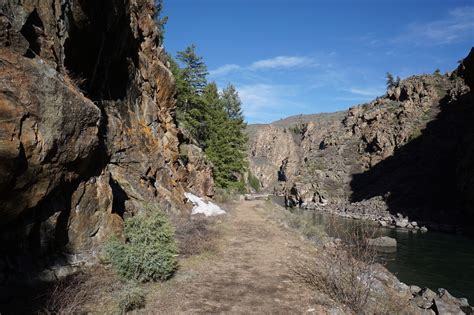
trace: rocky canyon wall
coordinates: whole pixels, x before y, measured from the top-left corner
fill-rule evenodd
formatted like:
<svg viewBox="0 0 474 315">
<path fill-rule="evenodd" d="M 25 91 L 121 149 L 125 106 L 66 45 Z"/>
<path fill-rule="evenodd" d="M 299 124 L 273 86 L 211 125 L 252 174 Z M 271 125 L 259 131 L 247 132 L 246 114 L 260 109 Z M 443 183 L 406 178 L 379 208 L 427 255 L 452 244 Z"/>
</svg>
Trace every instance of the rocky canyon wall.
<svg viewBox="0 0 474 315">
<path fill-rule="evenodd" d="M 182 137 L 174 122 L 175 92 L 174 79 L 168 68 L 166 55 L 162 47 L 160 30 L 156 27 L 154 2 L 150 0 L 80 0 L 17 0 L 0 1 L 0 244 L 0 284 L 8 282 L 4 277 L 30 276 L 32 270 L 47 268 L 53 255 L 75 266 L 96 260 L 102 242 L 122 229 L 123 218 L 147 207 L 156 207 L 173 214 L 186 213 L 189 209 L 183 200 L 185 189 L 200 195 L 213 195 L 213 184 L 210 167 L 201 158 L 200 151 L 186 144 L 186 150 L 195 152 L 185 165 L 179 158 Z M 41 276 L 49 279 L 57 276 L 57 270 L 46 269 Z"/>
<path fill-rule="evenodd" d="M 352 107 L 346 112 L 330 114 L 295 116 L 266 125 L 253 125 L 248 128 L 250 143 L 249 158 L 251 171 L 260 181 L 264 190 L 285 196 L 288 205 L 315 208 L 368 213 L 379 215 L 383 212 L 399 213 L 454 231 L 455 226 L 472 227 L 474 210 L 473 197 L 473 169 L 472 148 L 474 141 L 474 108 L 472 90 L 474 50 L 451 74 L 422 75 L 410 77 L 388 90 L 386 94 L 369 103 Z"/>
</svg>

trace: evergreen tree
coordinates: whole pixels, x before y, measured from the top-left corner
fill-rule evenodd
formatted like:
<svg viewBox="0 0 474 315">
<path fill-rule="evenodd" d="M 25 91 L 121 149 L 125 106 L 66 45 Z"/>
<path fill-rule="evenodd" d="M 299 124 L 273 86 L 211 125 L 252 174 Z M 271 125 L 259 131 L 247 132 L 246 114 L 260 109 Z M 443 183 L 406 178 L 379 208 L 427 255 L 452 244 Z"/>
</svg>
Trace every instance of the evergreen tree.
<svg viewBox="0 0 474 315">
<path fill-rule="evenodd" d="M 391 73 L 387 72 L 386 75 L 386 82 L 387 90 L 395 86 L 395 81 L 393 75 Z"/>
<path fill-rule="evenodd" d="M 222 92 L 222 98 L 223 104 L 227 114 L 231 120 L 239 120 L 243 121 L 243 114 L 241 108 L 241 101 L 238 95 L 237 91 L 233 85 L 229 84 Z"/>
<path fill-rule="evenodd" d="M 204 62 L 202 57 L 198 56 L 195 51 L 195 45 L 191 45 L 183 51 L 177 53 L 177 59 L 185 66 L 182 70 L 182 76 L 185 81 L 192 87 L 194 91 L 197 95 L 201 95 L 203 91 L 207 84 L 206 76 L 208 75 L 207 67 Z"/>
<path fill-rule="evenodd" d="M 214 178 L 218 187 L 242 190 L 243 186 L 242 176 L 246 168 L 245 156 L 246 158 L 245 149 L 247 138 L 244 132 L 245 126 L 241 109 L 241 103 L 236 90 L 233 86 L 229 86 L 216 101 L 217 88 L 214 84 L 210 84 L 208 93 L 213 96 L 207 97 L 208 100 L 212 100 L 212 103 L 208 103 L 209 115 L 209 137 L 205 151 L 208 157 L 214 165 Z"/>
<path fill-rule="evenodd" d="M 386 75 L 387 80 L 386 82 L 387 90 L 394 87 L 398 87 L 400 84 L 401 79 L 399 78 L 401 77 L 397 76 L 396 80 L 391 73 L 387 72 Z"/>
<path fill-rule="evenodd" d="M 164 41 L 165 24 L 166 24 L 168 20 L 167 16 L 162 17 L 161 14 L 163 10 L 163 0 L 155 0 L 155 17 L 154 17 L 156 24 L 157 25 L 159 34 L 158 35 L 159 41 L 159 45 L 162 46 Z"/>
<path fill-rule="evenodd" d="M 396 87 L 400 86 L 400 82 L 401 80 L 399 76 L 397 76 L 395 82 L 395 87 Z"/>
<path fill-rule="evenodd" d="M 175 78 L 176 90 L 176 106 L 178 111 L 178 115 L 190 110 L 197 101 L 198 96 L 196 92 L 189 82 L 189 81 L 185 79 L 185 69 L 180 68 L 179 64 L 177 62 L 172 56 L 168 54 L 168 60 L 170 63 L 170 70 Z"/>
<path fill-rule="evenodd" d="M 180 127 L 187 131 L 188 135 L 197 142 L 213 165 L 213 172 L 216 185 L 222 188 L 244 190 L 243 176 L 246 168 L 246 149 L 247 138 L 244 132 L 246 126 L 242 112 L 240 99 L 234 86 L 229 85 L 220 95 L 217 86 L 214 82 L 207 84 L 207 68 L 201 57 L 196 55 L 194 44 L 182 52 L 179 52 L 177 58 L 182 64 L 183 68 L 169 55 L 170 69 L 176 79 L 177 120 Z"/>
<path fill-rule="evenodd" d="M 175 78 L 176 86 L 176 117 L 179 126 L 189 133 L 190 137 L 198 142 L 202 147 L 205 140 L 205 114 L 206 110 L 201 95 L 199 95 L 196 89 L 192 84 L 192 80 L 188 79 L 191 77 L 198 77 L 198 74 L 191 75 L 193 68 L 191 64 L 184 64 L 185 68 L 181 68 L 177 61 L 172 56 L 168 55 L 168 59 L 170 63 L 170 69 Z M 203 59 L 194 55 L 195 56 L 192 58 Z M 202 79 L 206 80 L 205 75 Z"/>
</svg>

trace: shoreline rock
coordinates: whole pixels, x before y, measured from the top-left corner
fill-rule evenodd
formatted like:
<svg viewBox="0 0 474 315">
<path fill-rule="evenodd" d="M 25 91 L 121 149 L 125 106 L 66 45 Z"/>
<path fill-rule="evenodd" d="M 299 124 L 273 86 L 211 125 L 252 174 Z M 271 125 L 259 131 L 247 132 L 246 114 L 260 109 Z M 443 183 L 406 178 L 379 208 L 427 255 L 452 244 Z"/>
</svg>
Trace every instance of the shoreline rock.
<svg viewBox="0 0 474 315">
<path fill-rule="evenodd" d="M 271 196 L 270 194 L 245 194 L 244 197 L 244 199 L 248 201 L 259 200 L 268 200 L 272 197 Z"/>
<path fill-rule="evenodd" d="M 367 240 L 368 245 L 378 247 L 397 247 L 397 240 L 393 238 L 385 236 Z"/>
</svg>

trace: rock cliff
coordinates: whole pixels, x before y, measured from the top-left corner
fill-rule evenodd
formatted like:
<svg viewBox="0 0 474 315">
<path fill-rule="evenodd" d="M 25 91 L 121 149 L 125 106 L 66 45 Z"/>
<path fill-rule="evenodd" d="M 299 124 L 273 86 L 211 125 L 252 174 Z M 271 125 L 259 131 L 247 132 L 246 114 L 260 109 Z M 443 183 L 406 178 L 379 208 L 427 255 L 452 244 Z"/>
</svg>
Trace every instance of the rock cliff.
<svg viewBox="0 0 474 315">
<path fill-rule="evenodd" d="M 199 150 L 195 150 L 186 164 L 180 158 L 180 133 L 174 122 L 175 92 L 174 79 L 168 68 L 165 53 L 160 43 L 161 31 L 156 25 L 154 0 L 108 0 L 100 1 L 28 0 L 12 1 L 0 1 L 0 243 L 0 285 L 18 276 L 34 277 L 32 271 L 50 267 L 39 276 L 49 279 L 56 277 L 60 271 L 50 266 L 52 254 L 70 266 L 93 262 L 97 257 L 100 244 L 114 233 L 120 233 L 124 217 L 153 204 L 170 213 L 190 211 L 184 200 L 185 189 L 200 195 L 213 195 L 213 185 L 210 167 L 203 160 Z"/>
<path fill-rule="evenodd" d="M 264 189 L 285 196 L 288 205 L 364 214 L 375 218 L 388 213 L 405 215 L 430 224 L 435 228 L 454 231 L 457 226 L 472 227 L 474 218 L 472 149 L 474 132 L 474 108 L 472 90 L 474 49 L 453 73 L 444 75 L 440 74 L 411 76 L 389 89 L 386 94 L 369 103 L 352 107 L 348 111 L 331 114 L 296 116 L 267 125 L 253 125 L 248 128 L 250 140 L 249 160 L 252 173 L 259 178 Z"/>
</svg>

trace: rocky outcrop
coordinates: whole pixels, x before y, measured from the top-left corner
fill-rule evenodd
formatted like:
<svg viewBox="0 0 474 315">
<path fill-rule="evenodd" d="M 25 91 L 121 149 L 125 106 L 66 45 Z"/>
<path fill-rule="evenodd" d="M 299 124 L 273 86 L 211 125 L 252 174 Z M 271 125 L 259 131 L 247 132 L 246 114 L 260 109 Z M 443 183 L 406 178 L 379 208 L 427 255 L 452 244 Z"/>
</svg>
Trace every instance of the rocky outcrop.
<svg viewBox="0 0 474 315">
<path fill-rule="evenodd" d="M 470 122 L 474 117 L 473 99 L 471 91 L 474 53 L 472 51 L 456 71 L 448 75 L 435 74 L 409 77 L 388 90 L 386 94 L 369 103 L 350 108 L 347 112 L 293 117 L 267 125 L 249 126 L 250 144 L 250 167 L 255 176 L 261 179 L 264 191 L 284 194 L 288 205 L 328 210 L 378 220 L 382 218 L 394 218 L 398 212 L 421 224 L 430 224 L 434 228 L 454 231 L 461 226 L 469 228 L 474 214 L 472 182 L 472 147 L 474 130 Z M 288 171 L 281 172 L 279 167 L 286 171 L 286 164 L 291 165 Z M 286 176 L 277 176 L 282 173 Z"/>
<path fill-rule="evenodd" d="M 185 165 L 187 174 L 186 178 L 186 186 L 188 190 L 199 196 L 205 196 L 212 197 L 214 194 L 214 183 L 212 173 L 212 167 L 210 161 L 209 162 L 201 148 L 193 144 L 183 144 L 179 147 L 181 159 Z"/>
<path fill-rule="evenodd" d="M 155 6 L 152 0 L 59 1 L 55 0 L 36 1 L 23 0 L 0 2 L 0 219 L 1 233 L 0 274 L 13 278 L 23 275 L 34 279 L 35 271 L 50 266 L 54 256 L 67 264 L 93 263 L 99 255 L 101 243 L 112 235 L 121 231 L 123 218 L 153 204 L 170 213 L 190 212 L 190 205 L 185 205 L 184 192 L 189 190 L 202 195 L 212 195 L 213 189 L 210 166 L 203 160 L 196 148 L 188 147 L 188 160 L 186 165 L 180 157 L 178 131 L 174 122 L 175 92 L 174 79 L 167 66 L 167 59 L 160 42 L 161 34 L 155 23 Z M 44 272 L 54 278 L 61 271 Z M 10 280 L 0 276 L 0 286 Z"/>
<path fill-rule="evenodd" d="M 284 181 L 285 178 L 290 177 L 295 173 L 299 159 L 297 153 L 297 145 L 293 137 L 294 136 L 289 130 L 270 125 L 266 126 L 251 125 L 247 128 L 250 136 L 251 142 L 249 153 L 252 162 L 250 165 L 250 172 L 258 178 L 262 186 L 267 188 L 274 185 L 279 181 Z"/>
<path fill-rule="evenodd" d="M 389 312 L 398 312 L 412 314 L 472 314 L 474 308 L 470 306 L 467 299 L 454 297 L 446 290 L 442 288 L 438 289 L 438 294 L 428 288 L 421 288 L 415 285 L 409 286 L 400 281 L 383 267 L 379 265 L 375 265 L 373 272 L 373 279 L 371 283 L 371 287 L 372 291 L 383 295 L 386 299 L 380 299 L 379 304 L 382 300 L 383 305 L 378 304 L 373 311 L 376 312 L 382 309 L 389 309 Z"/>
<path fill-rule="evenodd" d="M 397 243 L 396 239 L 390 237 L 384 236 L 376 238 L 367 240 L 368 245 L 378 247 L 397 247 Z"/>
</svg>

